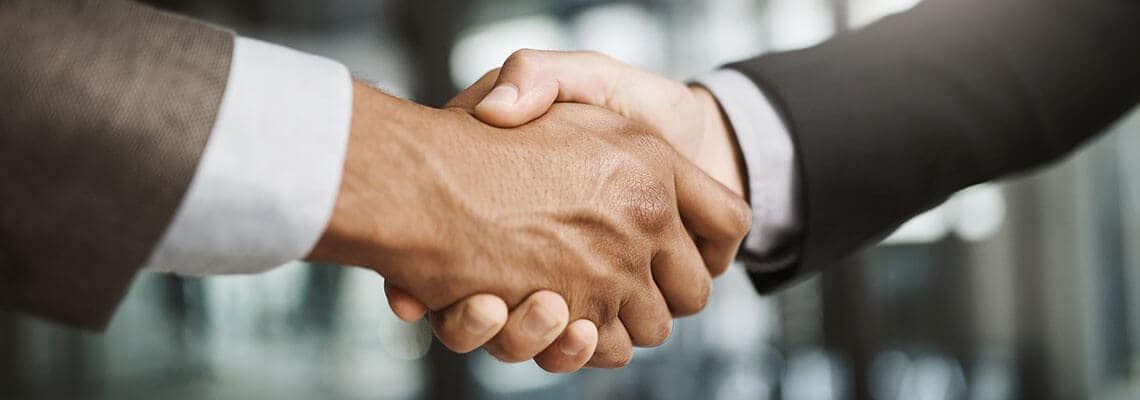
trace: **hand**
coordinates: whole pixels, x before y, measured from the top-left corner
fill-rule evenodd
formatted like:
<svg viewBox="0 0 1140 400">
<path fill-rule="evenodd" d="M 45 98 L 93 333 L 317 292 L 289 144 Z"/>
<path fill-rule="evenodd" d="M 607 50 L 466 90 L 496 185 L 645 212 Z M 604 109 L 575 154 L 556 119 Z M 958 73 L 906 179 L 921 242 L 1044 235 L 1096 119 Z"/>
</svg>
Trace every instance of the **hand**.
<svg viewBox="0 0 1140 400">
<path fill-rule="evenodd" d="M 641 127 L 612 114 L 588 106 L 558 105 L 542 118 L 513 132 L 490 128 L 461 110 L 434 110 L 407 103 L 358 85 L 343 183 L 330 223 L 309 260 L 369 266 L 381 273 L 389 283 L 434 310 L 442 310 L 460 300 L 483 292 L 499 297 L 510 307 L 520 306 L 526 296 L 547 289 L 569 300 L 568 318 L 592 320 L 599 328 L 599 341 L 610 345 L 597 348 L 590 365 L 612 367 L 629 362 L 629 345 L 658 345 L 671 329 L 671 314 L 688 315 L 701 309 L 708 297 L 710 274 L 723 273 L 748 226 L 748 206 Z M 513 362 L 532 357 L 556 339 L 564 326 L 558 320 L 530 321 L 525 308 L 515 308 L 505 328 L 489 343 Z M 450 308 L 445 315 L 462 315 Z M 690 229 L 700 246 L 693 245 Z"/>
<path fill-rule="evenodd" d="M 602 106 L 629 118 L 656 128 L 663 138 L 709 174 L 741 196 L 746 196 L 743 180 L 742 163 L 733 133 L 729 129 L 715 100 L 709 92 L 698 86 L 688 86 L 623 64 L 604 55 L 592 52 L 567 52 L 520 50 L 509 57 L 501 69 L 492 70 L 451 102 L 465 106 L 476 116 L 485 122 L 505 128 L 520 126 L 541 116 L 556 102 L 575 102 Z M 415 299 L 390 286 L 387 290 L 394 311 L 407 321 L 423 317 L 424 309 Z M 591 339 L 586 328 L 568 333 L 564 341 Z M 550 359 L 559 360 L 548 351 L 541 354 L 540 365 L 548 365 Z M 562 299 L 548 298 L 552 308 L 557 308 Z M 456 341 L 463 334 L 446 335 Z M 573 364 L 562 360 L 561 365 Z"/>
<path fill-rule="evenodd" d="M 507 59 L 501 69 L 491 71 L 471 88 L 488 85 L 487 80 L 494 81 L 493 88 L 474 108 L 474 115 L 489 124 L 505 128 L 519 126 L 541 116 L 556 102 L 571 102 L 600 106 L 651 127 L 678 151 L 710 175 L 740 195 L 744 196 L 743 163 L 733 134 L 725 120 L 714 97 L 701 86 L 688 86 L 630 66 L 599 53 L 586 51 L 569 52 L 530 50 L 523 49 L 516 52 Z"/>
</svg>

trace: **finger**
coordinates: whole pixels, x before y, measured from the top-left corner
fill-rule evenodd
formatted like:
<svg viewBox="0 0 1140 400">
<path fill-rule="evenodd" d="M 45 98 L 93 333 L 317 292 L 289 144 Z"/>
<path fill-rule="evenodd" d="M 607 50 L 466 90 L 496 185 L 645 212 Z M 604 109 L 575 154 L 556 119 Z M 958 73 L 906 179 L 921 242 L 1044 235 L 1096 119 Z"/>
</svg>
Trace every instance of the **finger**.
<svg viewBox="0 0 1140 400">
<path fill-rule="evenodd" d="M 676 176 L 676 190 L 679 212 L 686 228 L 696 236 L 696 243 L 707 268 L 714 277 L 724 273 L 733 260 L 743 238 L 747 233 L 751 223 L 751 209 L 745 201 L 726 187 L 713 179 L 694 165 L 678 156 Z"/>
<path fill-rule="evenodd" d="M 387 281 L 385 281 L 384 290 L 390 307 L 397 317 L 406 322 L 413 322 L 423 318 L 427 311 L 426 306 L 401 289 L 392 285 Z"/>
<path fill-rule="evenodd" d="M 485 348 L 491 355 L 504 362 L 521 362 L 532 358 L 552 344 L 561 334 L 567 325 L 569 317 L 568 305 L 561 296 L 551 291 L 540 291 L 533 294 L 511 311 L 506 324 L 503 328 Z"/>
<path fill-rule="evenodd" d="M 452 306 L 442 311 L 431 313 L 431 322 L 436 335 L 445 346 L 458 353 L 467 353 L 482 346 L 494 337 L 506 323 L 508 316 L 507 304 L 497 296 L 485 294 L 471 296 Z"/>
<path fill-rule="evenodd" d="M 523 49 L 515 52 L 505 61 L 492 90 L 474 109 L 475 116 L 486 123 L 504 128 L 515 127 L 531 121 L 541 116 L 556 102 L 572 102 L 607 107 L 610 103 L 610 96 L 616 92 L 615 87 L 622 79 L 622 72 L 629 68 L 609 57 L 593 52 L 566 52 Z"/>
<path fill-rule="evenodd" d="M 590 320 L 583 319 L 572 322 L 558 340 L 534 358 L 536 363 L 545 370 L 552 373 L 567 373 L 576 371 L 584 366 L 590 359 L 598 345 L 598 331 L 596 325 Z"/>
<path fill-rule="evenodd" d="M 654 347 L 664 343 L 671 333 L 672 325 L 672 315 L 661 293 L 656 290 L 649 290 L 644 294 L 631 300 L 619 310 L 619 318 L 627 331 L 633 345 L 639 347 Z"/>
<path fill-rule="evenodd" d="M 665 300 L 673 317 L 681 317 L 695 314 L 706 307 L 711 291 L 712 276 L 696 246 L 683 227 L 678 227 L 678 233 L 670 245 L 662 249 L 654 258 L 652 264 L 653 277 Z"/>
<path fill-rule="evenodd" d="M 460 108 L 473 113 L 476 105 L 491 91 L 498 77 L 500 69 L 496 68 L 487 72 L 478 80 L 470 86 L 462 91 L 446 103 L 445 108 Z"/>
<path fill-rule="evenodd" d="M 633 346 L 628 333 L 623 325 L 618 319 L 602 326 L 599 331 L 598 345 L 593 355 L 586 365 L 589 367 L 610 369 L 623 367 L 629 364 L 632 360 Z"/>
</svg>

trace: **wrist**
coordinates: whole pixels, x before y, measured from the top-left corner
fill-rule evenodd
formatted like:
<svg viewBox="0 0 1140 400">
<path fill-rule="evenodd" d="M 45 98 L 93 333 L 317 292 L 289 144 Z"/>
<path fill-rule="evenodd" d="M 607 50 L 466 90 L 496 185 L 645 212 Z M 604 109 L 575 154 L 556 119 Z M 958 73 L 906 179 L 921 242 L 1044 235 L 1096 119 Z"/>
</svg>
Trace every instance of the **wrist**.
<svg viewBox="0 0 1140 400">
<path fill-rule="evenodd" d="M 427 122 L 440 119 L 427 114 L 440 111 L 420 106 L 382 93 L 357 81 L 354 85 L 352 122 L 340 187 L 332 215 L 321 237 L 307 257 L 308 261 L 346 265 L 367 266 L 386 276 L 387 270 L 401 264 L 399 258 L 418 255 L 435 248 L 434 237 L 424 229 L 433 226 L 431 216 L 424 214 L 422 204 L 435 181 L 425 160 L 432 135 L 422 132 L 424 126 L 432 126 Z"/>
</svg>

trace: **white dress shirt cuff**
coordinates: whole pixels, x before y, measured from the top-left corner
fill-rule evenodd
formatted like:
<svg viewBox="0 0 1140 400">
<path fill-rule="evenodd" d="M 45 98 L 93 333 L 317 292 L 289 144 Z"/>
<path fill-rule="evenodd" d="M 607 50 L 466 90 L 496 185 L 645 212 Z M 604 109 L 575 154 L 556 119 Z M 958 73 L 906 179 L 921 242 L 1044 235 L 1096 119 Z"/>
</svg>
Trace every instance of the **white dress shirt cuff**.
<svg viewBox="0 0 1140 400">
<path fill-rule="evenodd" d="M 777 112 L 763 93 L 749 78 L 736 70 L 724 69 L 697 78 L 693 81 L 709 90 L 716 99 L 734 131 L 746 165 L 749 199 L 753 212 L 753 225 L 742 246 L 741 259 L 749 270 L 757 272 L 769 272 L 788 267 L 797 260 L 799 239 L 803 223 L 800 211 L 800 184 L 794 148 L 790 134 Z"/>
<path fill-rule="evenodd" d="M 352 80 L 346 68 L 335 61 L 252 39 L 237 37 L 235 41 L 228 82 L 212 132 L 191 183 L 170 225 L 148 261 L 147 269 L 190 275 L 236 274 L 261 272 L 303 257 L 309 252 L 325 229 L 337 197 L 349 133 L 352 105 Z"/>
</svg>

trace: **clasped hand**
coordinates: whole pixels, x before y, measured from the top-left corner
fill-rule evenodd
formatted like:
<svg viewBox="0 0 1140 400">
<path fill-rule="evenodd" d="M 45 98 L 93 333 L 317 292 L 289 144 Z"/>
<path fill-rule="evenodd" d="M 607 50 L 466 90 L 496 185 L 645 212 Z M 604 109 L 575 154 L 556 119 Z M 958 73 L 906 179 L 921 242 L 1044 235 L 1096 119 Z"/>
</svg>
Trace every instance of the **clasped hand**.
<svg viewBox="0 0 1140 400">
<path fill-rule="evenodd" d="M 356 88 L 353 123 L 341 191 L 328 229 L 308 259 L 369 267 L 384 276 L 391 306 L 403 320 L 418 319 L 428 310 L 437 337 L 453 351 L 466 352 L 483 346 L 502 361 L 517 362 L 532 358 L 547 371 L 568 372 L 587 366 L 613 368 L 629 363 L 633 346 L 654 346 L 666 341 L 674 318 L 700 312 L 709 298 L 711 278 L 725 272 L 750 224 L 750 211 L 742 196 L 738 169 L 694 165 L 707 150 L 708 132 L 725 129 L 714 104 L 683 85 L 634 70 L 594 53 L 520 52 L 510 58 L 501 72 L 493 71 L 452 100 L 442 111 L 395 99 L 359 84 Z M 628 96 L 665 90 L 634 107 Z M 573 72 L 583 63 L 593 74 Z M 713 179 L 706 171 L 729 183 L 731 189 Z M 670 117 L 685 123 L 672 127 Z M 558 101 L 588 104 L 552 104 Z"/>
</svg>

